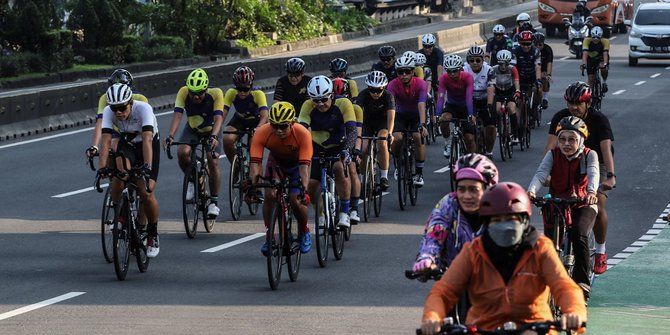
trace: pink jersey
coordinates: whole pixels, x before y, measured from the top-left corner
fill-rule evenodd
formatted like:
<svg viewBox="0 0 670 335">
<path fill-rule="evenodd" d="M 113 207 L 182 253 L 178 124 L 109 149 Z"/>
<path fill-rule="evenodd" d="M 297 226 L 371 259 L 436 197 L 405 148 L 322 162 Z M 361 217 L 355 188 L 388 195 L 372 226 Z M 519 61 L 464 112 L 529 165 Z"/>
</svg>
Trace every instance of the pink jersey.
<svg viewBox="0 0 670 335">
<path fill-rule="evenodd" d="M 412 77 L 408 86 L 403 85 L 400 78 L 393 79 L 387 86 L 387 91 L 390 92 L 394 99 L 396 108 L 396 113 L 404 114 L 413 113 L 418 113 L 418 103 L 427 101 L 427 85 L 425 81 L 417 77 Z"/>
<path fill-rule="evenodd" d="M 459 80 L 456 81 L 452 80 L 446 72 L 439 78 L 438 99 L 436 109 L 436 114 L 437 116 L 441 115 L 444 107 L 445 92 L 447 96 L 447 103 L 467 107 L 469 117 L 474 115 L 473 102 L 474 81 L 472 75 L 465 71 L 461 71 L 460 74 Z"/>
</svg>

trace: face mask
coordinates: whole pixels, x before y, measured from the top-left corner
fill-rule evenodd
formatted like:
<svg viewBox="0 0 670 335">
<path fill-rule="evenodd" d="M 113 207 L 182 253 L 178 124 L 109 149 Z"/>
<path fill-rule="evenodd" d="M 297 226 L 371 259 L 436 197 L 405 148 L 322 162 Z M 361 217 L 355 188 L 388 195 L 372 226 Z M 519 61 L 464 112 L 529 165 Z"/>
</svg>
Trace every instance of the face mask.
<svg viewBox="0 0 670 335">
<path fill-rule="evenodd" d="M 516 221 L 505 221 L 488 225 L 488 231 L 489 235 L 495 244 L 503 248 L 512 246 L 519 243 L 521 240 L 524 229 L 524 226 L 520 223 Z"/>
</svg>

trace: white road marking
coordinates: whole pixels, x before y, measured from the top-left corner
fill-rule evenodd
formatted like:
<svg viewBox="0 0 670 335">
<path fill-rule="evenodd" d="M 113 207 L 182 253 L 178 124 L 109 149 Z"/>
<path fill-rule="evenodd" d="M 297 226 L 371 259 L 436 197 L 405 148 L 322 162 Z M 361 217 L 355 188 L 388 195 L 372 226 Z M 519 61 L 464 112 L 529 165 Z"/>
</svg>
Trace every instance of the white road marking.
<svg viewBox="0 0 670 335">
<path fill-rule="evenodd" d="M 650 78 L 655 78 L 661 75 L 661 73 L 656 73 L 652 75 L 651 74 Z"/>
<path fill-rule="evenodd" d="M 618 95 L 623 93 L 627 90 L 619 90 L 613 93 L 611 94 L 614 95 Z"/>
<path fill-rule="evenodd" d="M 446 166 L 444 167 L 434 171 L 434 173 L 443 173 L 450 170 L 450 166 Z"/>
<path fill-rule="evenodd" d="M 624 259 L 630 256 L 632 254 L 630 253 L 617 253 L 617 254 L 613 256 L 613 258 L 622 259 Z"/>
<path fill-rule="evenodd" d="M 78 194 L 94 190 L 96 188 L 94 187 L 88 187 L 90 188 L 86 188 L 69 192 L 65 193 L 57 194 L 58 195 L 53 195 L 52 198 L 63 198 L 69 196 Z M 101 186 L 101 188 L 109 187 L 108 186 L 110 185 L 107 183 L 99 185 Z"/>
<path fill-rule="evenodd" d="M 73 131 L 71 131 L 59 134 L 47 136 L 35 139 L 28 140 L 0 146 L 0 149 L 8 148 L 16 146 L 21 145 L 37 142 L 46 140 L 60 137 L 79 133 L 87 131 L 94 129 L 94 127 L 90 127 L 86 128 Z"/>
<path fill-rule="evenodd" d="M 645 81 L 640 81 L 636 83 L 633 85 L 639 86 L 647 82 Z"/>
<path fill-rule="evenodd" d="M 613 36 L 609 38 L 610 41 L 614 40 L 618 37 L 617 36 Z"/>
<path fill-rule="evenodd" d="M 267 234 L 264 233 L 257 233 L 252 235 L 241 238 L 227 243 L 214 247 L 201 251 L 201 252 L 206 253 L 212 253 L 228 248 L 232 247 L 245 242 L 253 240 L 258 238 L 263 237 Z"/>
<path fill-rule="evenodd" d="M 670 66 L 669 66 L 664 69 L 669 70 L 670 70 Z"/>
<path fill-rule="evenodd" d="M 573 58 L 572 56 L 565 56 L 561 58 L 559 59 L 561 60 L 567 60 Z"/>
<path fill-rule="evenodd" d="M 667 225 L 667 223 L 662 223 L 660 224 L 656 223 L 658 224 L 654 224 L 652 228 L 655 229 L 664 229 Z"/>
<path fill-rule="evenodd" d="M 85 294 L 87 292 L 71 292 L 66 294 L 50 299 L 23 307 L 4 313 L 0 314 L 0 321 L 22 314 L 44 307 L 66 300 Z"/>
<path fill-rule="evenodd" d="M 631 246 L 641 247 L 646 245 L 650 242 L 646 241 L 637 241 L 633 243 L 632 242 Z"/>
</svg>

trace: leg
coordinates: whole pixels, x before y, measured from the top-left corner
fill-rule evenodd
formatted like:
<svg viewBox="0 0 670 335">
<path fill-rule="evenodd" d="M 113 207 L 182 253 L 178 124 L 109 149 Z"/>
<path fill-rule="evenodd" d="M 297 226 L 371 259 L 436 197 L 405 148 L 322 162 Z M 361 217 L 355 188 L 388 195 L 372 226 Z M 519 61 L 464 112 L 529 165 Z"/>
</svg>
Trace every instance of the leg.
<svg viewBox="0 0 670 335">
<path fill-rule="evenodd" d="M 593 228 L 596 215 L 597 215 L 596 210 L 589 206 L 573 210 L 572 214 L 573 220 L 573 226 L 572 233 L 570 237 L 572 242 L 575 259 L 575 263 L 574 267 L 573 276 L 574 281 L 582 286 L 585 292 L 585 297 L 588 297 L 588 293 L 586 289 L 590 286 L 589 269 L 589 265 L 590 253 L 588 243 L 588 235 Z"/>
<path fill-rule="evenodd" d="M 353 161 L 349 163 L 349 174 L 351 186 L 350 216 L 351 220 L 357 223 L 361 220 L 358 214 L 358 203 L 360 198 L 361 190 L 361 182 L 359 172 L 356 167 L 357 167 L 357 163 Z"/>
<path fill-rule="evenodd" d="M 226 156 L 231 164 L 233 159 L 236 154 L 235 144 L 238 139 L 238 136 L 234 134 L 225 134 L 223 137 L 223 141 L 224 145 L 223 145 Z M 223 130 L 228 131 L 237 131 L 238 129 L 233 127 L 229 125 Z"/>
<path fill-rule="evenodd" d="M 489 125 L 484 127 L 485 143 L 485 149 L 487 154 L 492 153 L 496 138 L 496 129 L 495 125 Z"/>
<path fill-rule="evenodd" d="M 208 210 L 208 215 L 218 216 L 219 212 L 218 203 L 218 197 L 220 186 L 221 172 L 219 166 L 219 159 L 215 159 L 210 156 L 208 160 L 209 175 L 210 199 L 210 204 Z"/>
<path fill-rule="evenodd" d="M 339 217 L 338 226 L 347 228 L 350 226 L 349 217 L 350 198 L 351 184 L 349 178 L 345 176 L 344 171 L 344 167 L 342 162 L 338 161 L 333 164 L 333 173 L 335 178 L 336 190 L 339 196 L 340 206 L 340 210 Z"/>
<path fill-rule="evenodd" d="M 452 114 L 448 112 L 446 112 L 441 115 L 440 116 L 439 121 L 441 122 L 440 125 L 440 129 L 445 140 L 445 143 L 447 143 L 449 138 L 450 132 L 450 124 L 449 122 L 452 118 Z"/>
<path fill-rule="evenodd" d="M 393 133 L 394 140 L 391 147 L 392 152 L 395 157 L 397 157 L 403 140 L 403 134 L 398 131 Z"/>
</svg>

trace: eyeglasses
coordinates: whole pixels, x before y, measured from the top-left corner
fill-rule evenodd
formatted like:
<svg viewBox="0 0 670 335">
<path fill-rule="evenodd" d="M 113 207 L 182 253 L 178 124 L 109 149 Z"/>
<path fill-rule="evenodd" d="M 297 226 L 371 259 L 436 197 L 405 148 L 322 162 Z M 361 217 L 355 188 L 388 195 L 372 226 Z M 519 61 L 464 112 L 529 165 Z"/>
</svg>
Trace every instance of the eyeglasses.
<svg viewBox="0 0 670 335">
<path fill-rule="evenodd" d="M 524 47 L 528 47 L 532 46 L 532 43 L 520 43 L 520 45 Z"/>
<path fill-rule="evenodd" d="M 482 63 L 483 60 L 480 58 L 471 58 L 467 61 L 470 63 Z"/>
<path fill-rule="evenodd" d="M 249 92 L 251 89 L 251 87 L 235 87 L 236 90 L 240 92 Z"/>
<path fill-rule="evenodd" d="M 206 94 L 207 89 L 203 90 L 197 92 L 191 91 L 189 89 L 189 94 L 192 96 L 202 96 L 205 92 Z"/>
<path fill-rule="evenodd" d="M 398 69 L 397 72 L 398 75 L 408 75 L 413 73 L 415 71 L 412 69 Z"/>
<path fill-rule="evenodd" d="M 297 78 L 301 77 L 304 73 L 302 72 L 297 72 L 295 73 L 287 73 L 288 77 Z"/>
<path fill-rule="evenodd" d="M 545 44 L 543 43 L 535 43 L 534 45 L 537 47 L 541 47 Z"/>
<path fill-rule="evenodd" d="M 496 37 L 501 37 L 505 35 L 501 33 L 497 33 L 493 35 Z"/>
<path fill-rule="evenodd" d="M 344 72 L 333 72 L 332 75 L 334 78 L 342 78 L 344 77 L 346 73 Z"/>
<path fill-rule="evenodd" d="M 445 71 L 450 74 L 455 74 L 460 72 L 461 70 L 462 69 L 457 69 L 453 70 L 454 69 L 450 70 Z"/>
<path fill-rule="evenodd" d="M 388 62 L 393 60 L 393 57 L 380 57 L 380 60 L 384 62 Z"/>
<path fill-rule="evenodd" d="M 129 104 L 124 104 L 122 105 L 111 105 L 110 107 L 111 109 L 114 113 L 125 112 Z"/>
<path fill-rule="evenodd" d="M 315 99 L 311 99 L 313 103 L 318 104 L 325 104 L 329 101 L 330 97 L 323 97 L 325 98 Z"/>
<path fill-rule="evenodd" d="M 498 61 L 498 65 L 503 66 L 508 66 L 509 64 L 509 62 L 502 61 Z"/>
<path fill-rule="evenodd" d="M 429 45 L 423 44 L 423 48 L 428 49 L 430 49 L 434 47 L 434 45 Z"/>
<path fill-rule="evenodd" d="M 368 87 L 368 91 L 371 93 L 375 94 L 379 94 L 383 92 L 384 90 L 385 89 L 381 88 Z"/>
<path fill-rule="evenodd" d="M 559 137 L 558 139 L 559 143 L 564 144 L 567 142 L 568 144 L 572 145 L 578 142 L 578 138 L 571 137 L 569 138 L 563 137 Z"/>
<path fill-rule="evenodd" d="M 289 126 L 289 124 L 288 123 L 284 124 L 277 124 L 271 123 L 271 127 L 276 130 L 286 130 Z"/>
</svg>

